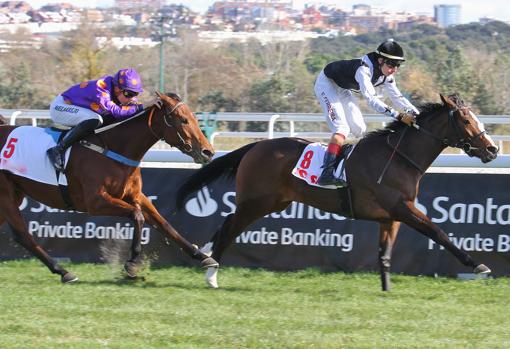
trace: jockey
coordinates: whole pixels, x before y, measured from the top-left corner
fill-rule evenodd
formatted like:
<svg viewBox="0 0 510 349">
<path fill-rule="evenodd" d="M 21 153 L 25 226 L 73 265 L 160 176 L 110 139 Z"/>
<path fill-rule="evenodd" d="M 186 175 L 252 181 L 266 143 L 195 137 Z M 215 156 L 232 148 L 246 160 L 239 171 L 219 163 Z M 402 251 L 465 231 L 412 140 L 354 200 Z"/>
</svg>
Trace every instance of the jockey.
<svg viewBox="0 0 510 349">
<path fill-rule="evenodd" d="M 93 133 L 96 128 L 102 125 L 104 116 L 111 116 L 117 120 L 121 120 L 132 116 L 143 109 L 143 105 L 137 102 L 137 95 L 143 91 L 141 78 L 135 69 L 128 68 L 119 70 L 114 76 L 104 76 L 97 80 L 86 81 L 73 86 L 55 98 L 50 107 L 50 116 L 53 121 L 60 124 L 73 127 L 55 147 L 48 149 L 47 154 L 55 169 L 64 172 L 65 151 L 75 142 Z"/>
<path fill-rule="evenodd" d="M 399 44 L 391 39 L 389 39 L 378 46 L 375 52 L 368 53 L 359 59 L 334 61 L 326 65 L 317 77 L 314 88 L 317 99 L 321 105 L 330 128 L 333 133 L 323 160 L 323 171 L 318 181 L 318 185 L 334 185 L 338 187 L 348 186 L 346 182 L 334 176 L 335 166 L 337 159 L 340 155 L 342 146 L 347 135 L 351 133 L 357 137 L 361 137 L 366 130 L 366 125 L 356 99 L 352 92 L 359 92 L 366 98 L 370 107 L 377 112 L 388 115 L 411 126 L 418 111 L 401 93 L 397 87 L 394 76 L 401 63 L 405 61 L 403 50 Z M 384 103 L 376 94 L 375 86 L 381 86 L 396 107 L 402 109 L 403 113 L 398 112 Z"/>
</svg>

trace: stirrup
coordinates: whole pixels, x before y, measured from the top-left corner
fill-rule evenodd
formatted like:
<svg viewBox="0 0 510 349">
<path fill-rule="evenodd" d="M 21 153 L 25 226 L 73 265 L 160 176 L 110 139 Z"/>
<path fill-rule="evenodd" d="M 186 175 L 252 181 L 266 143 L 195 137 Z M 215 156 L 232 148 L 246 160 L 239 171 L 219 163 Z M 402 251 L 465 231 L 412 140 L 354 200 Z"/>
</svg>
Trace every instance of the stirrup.
<svg viewBox="0 0 510 349">
<path fill-rule="evenodd" d="M 335 177 L 332 173 L 330 174 L 324 174 L 319 177 L 319 178 L 317 182 L 318 185 L 323 186 L 335 186 L 339 188 L 346 187 L 348 186 L 347 182 L 342 179 Z"/>
</svg>

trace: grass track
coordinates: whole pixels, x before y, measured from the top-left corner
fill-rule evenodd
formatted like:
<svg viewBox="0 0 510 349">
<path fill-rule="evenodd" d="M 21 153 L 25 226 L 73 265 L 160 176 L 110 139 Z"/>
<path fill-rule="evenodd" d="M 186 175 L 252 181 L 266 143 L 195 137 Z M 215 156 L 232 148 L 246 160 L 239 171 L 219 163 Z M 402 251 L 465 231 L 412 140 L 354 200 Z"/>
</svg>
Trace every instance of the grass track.
<svg viewBox="0 0 510 349">
<path fill-rule="evenodd" d="M 234 268 L 223 268 L 220 277 L 222 289 L 214 290 L 205 288 L 202 271 L 198 269 L 175 267 L 144 271 L 145 281 L 127 281 L 121 278 L 119 266 L 84 264 L 73 264 L 68 267 L 81 278 L 77 284 L 63 285 L 36 260 L 0 262 L 0 348 L 230 348 L 490 348 L 508 348 L 510 344 L 510 278 L 469 281 L 441 278 L 393 276 L 393 291 L 386 293 L 380 292 L 378 274 L 319 273 L 315 269 L 292 273 L 282 273 Z"/>
</svg>

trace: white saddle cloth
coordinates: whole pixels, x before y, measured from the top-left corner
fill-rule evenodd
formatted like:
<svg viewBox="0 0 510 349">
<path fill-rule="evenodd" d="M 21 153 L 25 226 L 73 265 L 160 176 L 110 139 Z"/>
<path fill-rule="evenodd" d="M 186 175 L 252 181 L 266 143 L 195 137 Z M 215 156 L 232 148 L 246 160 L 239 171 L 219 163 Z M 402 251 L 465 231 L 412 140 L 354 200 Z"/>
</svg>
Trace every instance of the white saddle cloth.
<svg viewBox="0 0 510 349">
<path fill-rule="evenodd" d="M 50 162 L 46 154 L 46 150 L 56 145 L 56 141 L 51 134 L 52 131 L 40 127 L 24 126 L 20 126 L 12 131 L 1 151 L 0 156 L 0 169 L 5 170 L 17 175 L 28 178 L 35 181 L 57 186 L 59 184 L 63 185 L 67 185 L 67 180 L 64 174 L 60 174 L 58 184 L 55 169 Z M 65 160 L 67 166 L 71 147 L 66 151 Z"/>
<path fill-rule="evenodd" d="M 296 177 L 305 181 L 310 185 L 328 189 L 336 189 L 336 186 L 322 186 L 317 184 L 317 181 L 321 174 L 324 155 L 326 151 L 326 147 L 320 143 L 310 143 L 304 150 L 291 173 Z M 335 176 L 344 180 L 347 181 L 345 170 L 342 172 L 344 159 L 342 159 L 335 171 Z M 345 158 L 348 158 L 356 146 L 353 146 Z"/>
</svg>

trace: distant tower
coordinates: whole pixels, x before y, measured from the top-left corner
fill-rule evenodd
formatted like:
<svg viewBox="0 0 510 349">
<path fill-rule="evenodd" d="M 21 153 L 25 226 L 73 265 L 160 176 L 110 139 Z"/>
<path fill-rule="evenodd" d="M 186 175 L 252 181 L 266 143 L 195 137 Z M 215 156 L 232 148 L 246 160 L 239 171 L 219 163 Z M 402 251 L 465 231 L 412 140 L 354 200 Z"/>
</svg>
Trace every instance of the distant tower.
<svg viewBox="0 0 510 349">
<path fill-rule="evenodd" d="M 434 19 L 440 27 L 447 27 L 460 24 L 461 20 L 461 5 L 451 5 L 441 4 L 439 5 L 434 5 Z"/>
<path fill-rule="evenodd" d="M 162 0 L 115 0 L 115 6 L 120 8 L 127 9 L 146 7 L 155 8 L 159 8 L 163 5 L 164 1 Z"/>
</svg>

